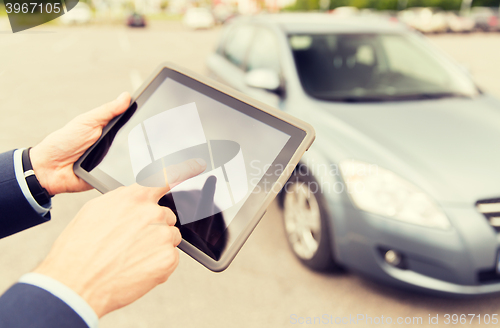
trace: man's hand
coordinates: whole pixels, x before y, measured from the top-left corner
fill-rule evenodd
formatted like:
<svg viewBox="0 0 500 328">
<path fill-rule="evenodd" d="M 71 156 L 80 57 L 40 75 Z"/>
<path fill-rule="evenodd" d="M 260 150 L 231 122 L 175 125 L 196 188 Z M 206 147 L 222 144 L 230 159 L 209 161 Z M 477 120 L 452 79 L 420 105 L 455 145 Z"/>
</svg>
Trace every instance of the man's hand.
<svg viewBox="0 0 500 328">
<path fill-rule="evenodd" d="M 181 241 L 179 230 L 175 227 L 176 217 L 170 209 L 157 205 L 159 199 L 175 185 L 204 171 L 207 165 L 201 160 L 192 160 L 166 168 L 168 185 L 162 188 L 151 188 L 135 185 L 119 188 L 89 202 L 85 205 L 56 241 L 49 255 L 35 271 L 58 280 L 79 294 L 95 311 L 99 317 L 133 302 L 157 285 L 166 281 L 178 264 L 178 252 L 176 247 Z"/>
<path fill-rule="evenodd" d="M 30 154 L 34 172 L 41 185 L 52 195 L 67 192 L 77 192 L 91 189 L 93 188 L 73 173 L 73 164 L 83 155 L 86 150 L 96 142 L 101 135 L 103 127 L 107 125 L 113 118 L 122 113 L 127 109 L 130 103 L 130 97 L 128 93 L 123 93 L 115 100 L 93 110 L 78 116 L 62 128 L 54 132 L 48 136 L 39 144 L 31 149 Z"/>
</svg>

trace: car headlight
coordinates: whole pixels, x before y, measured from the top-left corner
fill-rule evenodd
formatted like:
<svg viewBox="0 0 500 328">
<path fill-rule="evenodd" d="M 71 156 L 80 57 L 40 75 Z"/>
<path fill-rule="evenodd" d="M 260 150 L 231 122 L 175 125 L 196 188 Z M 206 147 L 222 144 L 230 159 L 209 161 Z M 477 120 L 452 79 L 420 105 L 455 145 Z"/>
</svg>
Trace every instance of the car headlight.
<svg viewBox="0 0 500 328">
<path fill-rule="evenodd" d="M 403 179 L 391 171 L 381 168 L 376 165 L 354 160 L 349 160 L 340 163 L 341 172 L 347 187 L 347 190 L 353 202 L 359 209 L 406 222 L 423 226 L 442 229 L 449 229 L 451 225 L 445 214 L 433 201 L 428 195 L 409 182 Z"/>
</svg>

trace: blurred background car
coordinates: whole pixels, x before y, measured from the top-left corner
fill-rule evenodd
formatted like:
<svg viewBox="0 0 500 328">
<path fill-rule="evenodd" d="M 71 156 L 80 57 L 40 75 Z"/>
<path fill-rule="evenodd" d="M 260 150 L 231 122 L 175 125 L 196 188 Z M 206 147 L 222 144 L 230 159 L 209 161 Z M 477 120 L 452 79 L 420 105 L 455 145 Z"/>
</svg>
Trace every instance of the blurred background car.
<svg viewBox="0 0 500 328">
<path fill-rule="evenodd" d="M 446 16 L 448 28 L 448 32 L 462 33 L 466 33 L 471 32 L 474 30 L 476 23 L 471 17 L 462 15 L 457 12 L 450 11 L 446 12 Z"/>
<path fill-rule="evenodd" d="M 145 16 L 140 14 L 136 12 L 134 12 L 128 16 L 126 21 L 126 25 L 130 27 L 146 27 L 146 25 L 147 25 Z"/>
<path fill-rule="evenodd" d="M 218 3 L 220 4 L 215 5 L 213 9 L 213 15 L 217 23 L 222 24 L 226 23 L 228 21 L 233 18 L 237 16 L 237 15 L 232 7 L 228 5 L 223 3 Z"/>
<path fill-rule="evenodd" d="M 307 121 L 316 128 L 317 138 L 281 193 L 285 231 L 292 251 L 303 264 L 315 270 L 346 268 L 394 286 L 450 294 L 482 294 L 500 291 L 499 256 L 500 194 L 500 157 L 496 151 L 500 137 L 500 101 L 482 92 L 458 65 L 427 42 L 423 36 L 396 22 L 360 18 L 332 19 L 332 15 L 312 14 L 279 14 L 236 19 L 224 29 L 217 50 L 206 60 L 211 77 L 240 91 Z"/>
<path fill-rule="evenodd" d="M 342 7 L 338 7 L 330 11 L 330 13 L 335 15 L 337 16 L 346 17 L 355 16 L 359 14 L 360 14 L 360 10 L 358 8 L 351 6 L 340 6 Z M 373 11 L 369 9 L 368 9 L 368 11 Z"/>
<path fill-rule="evenodd" d="M 470 12 L 470 17 L 475 21 L 475 25 L 476 29 L 486 32 L 491 32 L 500 30 L 499 21 L 499 8 L 479 7 L 473 7 Z"/>
<path fill-rule="evenodd" d="M 189 8 L 184 15 L 183 20 L 183 24 L 187 27 L 193 29 L 206 29 L 214 27 L 215 23 L 215 19 L 211 12 L 208 8 L 198 7 Z"/>
<path fill-rule="evenodd" d="M 66 25 L 79 24 L 86 24 L 92 21 L 92 12 L 88 4 L 82 2 L 78 2 L 75 7 L 60 17 L 60 22 Z"/>
<path fill-rule="evenodd" d="M 399 12 L 398 17 L 400 21 L 417 30 L 423 33 L 442 33 L 448 31 L 448 25 L 446 15 L 444 12 L 436 8 L 425 8 L 413 7 Z"/>
</svg>

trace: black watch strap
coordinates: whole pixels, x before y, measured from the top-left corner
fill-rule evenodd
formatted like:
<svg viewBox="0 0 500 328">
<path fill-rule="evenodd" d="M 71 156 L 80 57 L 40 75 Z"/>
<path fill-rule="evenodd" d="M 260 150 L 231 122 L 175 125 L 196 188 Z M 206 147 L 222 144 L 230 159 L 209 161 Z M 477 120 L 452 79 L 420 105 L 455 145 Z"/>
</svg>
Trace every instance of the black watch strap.
<svg viewBox="0 0 500 328">
<path fill-rule="evenodd" d="M 42 206 L 49 203 L 51 197 L 47 190 L 43 188 L 34 173 L 29 153 L 31 148 L 23 150 L 22 156 L 22 160 L 24 176 L 28 187 L 33 197 L 38 204 Z"/>
</svg>

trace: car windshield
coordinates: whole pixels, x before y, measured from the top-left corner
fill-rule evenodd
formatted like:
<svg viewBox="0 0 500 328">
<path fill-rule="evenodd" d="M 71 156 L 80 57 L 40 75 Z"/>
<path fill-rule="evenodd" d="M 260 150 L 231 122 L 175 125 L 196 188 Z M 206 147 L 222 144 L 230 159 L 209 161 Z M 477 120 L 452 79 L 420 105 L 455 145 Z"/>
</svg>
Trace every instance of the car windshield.
<svg viewBox="0 0 500 328">
<path fill-rule="evenodd" d="M 412 33 L 402 34 L 359 34 L 289 35 L 289 40 L 301 82 L 306 92 L 313 97 L 333 101 L 373 101 L 396 100 L 427 99 L 447 97 L 471 97 L 477 95 L 479 91 L 470 78 L 456 65 L 431 47 L 419 36 Z"/>
</svg>

